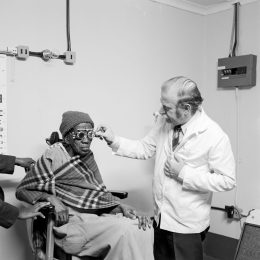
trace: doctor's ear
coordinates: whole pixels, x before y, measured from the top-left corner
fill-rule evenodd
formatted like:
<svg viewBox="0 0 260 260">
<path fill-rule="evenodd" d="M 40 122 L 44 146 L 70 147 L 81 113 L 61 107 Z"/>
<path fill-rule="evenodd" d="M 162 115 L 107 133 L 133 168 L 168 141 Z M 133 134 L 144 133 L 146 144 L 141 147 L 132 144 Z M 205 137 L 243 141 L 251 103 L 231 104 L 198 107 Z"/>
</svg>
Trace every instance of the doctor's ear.
<svg viewBox="0 0 260 260">
<path fill-rule="evenodd" d="M 183 104 L 183 110 L 184 108 L 187 112 L 192 110 L 191 105 L 187 103 Z"/>
</svg>

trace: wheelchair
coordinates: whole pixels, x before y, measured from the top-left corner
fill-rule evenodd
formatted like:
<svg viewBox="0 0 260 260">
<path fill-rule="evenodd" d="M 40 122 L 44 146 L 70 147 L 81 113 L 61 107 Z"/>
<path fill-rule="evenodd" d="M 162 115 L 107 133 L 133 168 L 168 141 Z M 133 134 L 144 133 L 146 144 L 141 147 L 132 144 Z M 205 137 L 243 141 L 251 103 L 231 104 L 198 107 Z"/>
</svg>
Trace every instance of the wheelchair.
<svg viewBox="0 0 260 260">
<path fill-rule="evenodd" d="M 55 220 L 55 210 L 54 206 L 50 205 L 41 209 L 41 211 L 44 215 L 46 219 L 38 218 L 34 220 L 30 219 L 26 222 L 30 245 L 32 249 L 34 256 L 34 260 L 102 260 L 101 258 L 91 257 L 89 256 L 79 257 L 68 254 L 62 250 L 62 249 L 55 245 L 54 241 L 55 235 L 53 231 L 54 224 Z M 58 132 L 52 132 L 49 138 L 46 138 L 46 143 L 49 145 L 62 141 L 59 136 Z M 128 197 L 128 192 L 120 191 L 110 191 L 113 195 L 121 199 L 124 199 Z"/>
</svg>

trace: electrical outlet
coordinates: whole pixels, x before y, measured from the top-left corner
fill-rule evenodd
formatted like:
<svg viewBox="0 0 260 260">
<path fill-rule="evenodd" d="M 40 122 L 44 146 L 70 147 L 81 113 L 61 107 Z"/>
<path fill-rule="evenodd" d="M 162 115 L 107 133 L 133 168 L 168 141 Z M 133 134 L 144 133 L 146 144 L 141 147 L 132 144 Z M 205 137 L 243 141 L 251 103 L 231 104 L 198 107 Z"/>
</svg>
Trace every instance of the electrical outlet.
<svg viewBox="0 0 260 260">
<path fill-rule="evenodd" d="M 242 217 L 242 209 L 236 207 L 232 205 L 233 206 L 225 206 L 225 212 L 227 213 L 227 217 L 231 219 L 238 220 L 240 220 Z"/>
<path fill-rule="evenodd" d="M 227 213 L 227 217 L 229 218 L 233 218 L 234 214 L 234 206 L 225 206 L 225 212 Z"/>
<path fill-rule="evenodd" d="M 19 59 L 26 60 L 29 56 L 29 47 L 27 46 L 19 45 L 21 46 L 17 46 L 17 53 L 16 57 Z"/>
<path fill-rule="evenodd" d="M 76 53 L 71 51 L 67 51 L 63 54 L 65 55 L 64 63 L 68 65 L 73 65 L 75 63 L 76 59 Z"/>
</svg>

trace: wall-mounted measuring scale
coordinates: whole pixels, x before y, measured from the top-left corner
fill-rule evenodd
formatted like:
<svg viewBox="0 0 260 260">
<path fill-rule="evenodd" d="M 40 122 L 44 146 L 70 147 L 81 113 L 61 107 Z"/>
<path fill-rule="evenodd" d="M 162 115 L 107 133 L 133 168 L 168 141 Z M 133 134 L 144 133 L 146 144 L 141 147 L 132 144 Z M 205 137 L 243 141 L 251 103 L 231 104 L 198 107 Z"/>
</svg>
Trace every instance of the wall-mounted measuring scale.
<svg viewBox="0 0 260 260">
<path fill-rule="evenodd" d="M 7 56 L 3 54 L 0 54 L 0 154 L 7 154 Z"/>
</svg>

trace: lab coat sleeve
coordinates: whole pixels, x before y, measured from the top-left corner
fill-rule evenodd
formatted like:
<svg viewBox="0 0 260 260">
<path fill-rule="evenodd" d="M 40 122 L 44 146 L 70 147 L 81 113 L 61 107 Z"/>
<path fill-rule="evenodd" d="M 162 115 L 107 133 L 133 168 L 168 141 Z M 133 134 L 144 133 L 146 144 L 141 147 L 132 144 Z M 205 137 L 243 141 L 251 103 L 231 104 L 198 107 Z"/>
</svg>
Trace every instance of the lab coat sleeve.
<svg viewBox="0 0 260 260">
<path fill-rule="evenodd" d="M 115 141 L 116 145 L 113 147 L 116 147 L 113 151 L 115 155 L 123 156 L 125 157 L 137 159 L 141 159 L 145 160 L 152 157 L 155 154 L 156 150 L 156 145 L 158 136 L 160 129 L 158 126 L 155 126 L 143 139 L 139 140 L 132 140 L 117 136 Z"/>
<path fill-rule="evenodd" d="M 0 173 L 13 174 L 15 165 L 15 161 L 16 157 L 15 156 L 7 155 L 0 155 Z"/>
<path fill-rule="evenodd" d="M 5 227 L 3 228 L 8 228 L 12 226 L 15 222 L 18 217 L 19 213 L 19 209 L 16 207 L 12 205 L 1 200 L 0 201 L 0 226 Z"/>
<path fill-rule="evenodd" d="M 228 191 L 234 188 L 236 184 L 235 169 L 235 163 L 234 158 L 231 147 L 230 141 L 226 135 L 222 135 L 222 136 L 214 146 L 215 147 L 211 148 L 208 154 L 208 165 L 205 167 L 200 167 L 194 168 L 188 165 L 185 165 L 180 172 L 180 176 L 183 180 L 183 188 L 186 189 L 201 191 L 210 191 L 215 192 Z"/>
<path fill-rule="evenodd" d="M 4 194 L 2 189 L 0 186 L 0 198 L 1 196 L 0 203 L 0 226 L 7 228 L 11 227 L 15 222 L 19 214 L 19 209 L 16 207 L 6 202 L 4 202 Z M 5 155 L 0 155 L 0 173 L 13 174 L 15 165 L 15 161 L 16 157 L 15 156 Z"/>
</svg>

